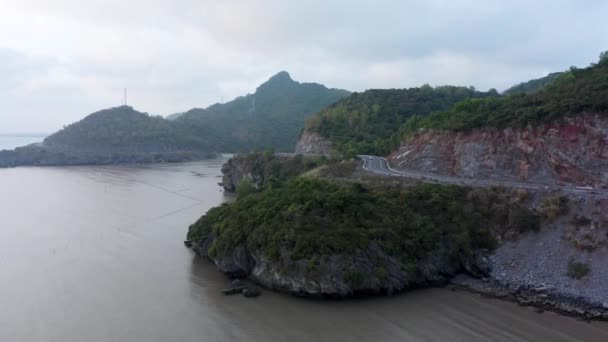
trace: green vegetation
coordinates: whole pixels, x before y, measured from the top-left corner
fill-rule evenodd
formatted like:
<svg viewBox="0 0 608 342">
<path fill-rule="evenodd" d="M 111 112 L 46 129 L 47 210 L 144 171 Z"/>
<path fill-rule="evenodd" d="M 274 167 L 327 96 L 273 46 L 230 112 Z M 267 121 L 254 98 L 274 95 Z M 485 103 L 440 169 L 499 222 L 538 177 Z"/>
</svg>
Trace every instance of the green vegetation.
<svg viewBox="0 0 608 342">
<path fill-rule="evenodd" d="M 569 209 L 568 205 L 569 201 L 567 197 L 562 195 L 555 195 L 543 198 L 540 206 L 541 212 L 545 220 L 549 222 L 553 222 L 556 218 L 567 213 Z"/>
<path fill-rule="evenodd" d="M 250 181 L 246 180 L 242 180 L 237 184 L 236 188 L 236 192 L 238 196 L 244 196 L 252 193 L 257 191 L 257 189 L 255 185 Z"/>
<path fill-rule="evenodd" d="M 64 148 L 68 151 L 73 150 L 96 152 L 100 151 L 107 152 L 159 152 L 175 150 L 187 150 L 204 146 L 203 138 L 181 132 L 176 129 L 172 123 L 160 117 L 150 116 L 145 113 L 138 112 L 127 106 L 122 106 L 97 112 L 90 115 L 78 122 L 70 125 L 45 139 L 47 144 Z"/>
<path fill-rule="evenodd" d="M 508 89 L 503 92 L 504 95 L 512 95 L 522 93 L 534 93 L 539 91 L 545 87 L 551 84 L 563 74 L 563 72 L 555 72 L 547 75 L 547 76 L 540 78 L 521 83 Z"/>
<path fill-rule="evenodd" d="M 607 55 L 603 53 L 598 63 L 583 69 L 572 68 L 555 79 L 553 83 L 536 92 L 528 94 L 517 94 L 506 97 L 492 97 L 481 99 L 470 99 L 460 102 L 448 111 L 438 112 L 428 116 L 418 115 L 407 121 L 400 130 L 402 138 L 423 128 L 464 131 L 480 127 L 489 127 L 500 128 L 515 126 L 535 125 L 566 116 L 590 112 L 604 114 L 608 113 L 608 60 Z"/>
<path fill-rule="evenodd" d="M 252 151 L 270 147 L 280 150 L 291 151 L 307 118 L 313 115 L 322 108 L 348 95 L 347 91 L 327 88 L 318 84 L 303 84 L 293 81 L 286 72 L 278 74 L 260 86 L 254 94 L 241 97 L 224 104 L 217 104 L 205 109 L 194 109 L 169 120 L 139 112 L 128 106 L 124 106 L 96 112 L 48 137 L 44 142 L 67 150 L 117 152 L 135 152 L 140 153 L 173 151 L 242 152 Z"/>
<path fill-rule="evenodd" d="M 229 255 L 237 246 L 246 245 L 247 249 L 272 260 L 288 258 L 292 260 L 307 260 L 310 267 L 332 255 L 353 255 L 368 248 L 373 244 L 380 247 L 383 252 L 400 260 L 409 267 L 414 269 L 417 261 L 444 246 L 450 256 L 469 255 L 479 249 L 491 249 L 495 247 L 494 230 L 519 229 L 516 225 L 523 222 L 523 229 L 529 229 L 529 213 L 522 214 L 524 219 L 509 220 L 510 212 L 525 210 L 522 206 L 510 203 L 501 203 L 507 215 L 503 218 L 495 213 L 497 205 L 488 194 L 489 203 L 482 205 L 476 196 L 469 196 L 471 190 L 462 187 L 424 184 L 404 190 L 400 188 L 367 188 L 357 183 L 339 183 L 317 178 L 301 177 L 264 187 L 263 191 L 241 196 L 233 203 L 211 209 L 191 227 L 187 238 L 196 242 L 211 236 L 215 239 L 209 249 L 210 256 Z M 356 282 L 359 276 L 353 272 L 350 280 Z M 386 274 L 379 264 L 378 274 Z"/>
<path fill-rule="evenodd" d="M 281 72 L 259 87 L 254 94 L 241 97 L 224 104 L 216 104 L 205 109 L 193 109 L 180 115 L 172 121 L 181 131 L 193 133 L 213 140 L 213 151 L 226 152 L 250 152 L 268 147 L 272 147 L 278 151 L 291 152 L 296 144 L 300 132 L 306 120 L 323 108 L 349 95 L 348 91 L 337 89 L 329 89 L 321 85 L 313 83 L 299 83 L 292 80 L 287 72 Z"/>
<path fill-rule="evenodd" d="M 487 92 L 478 92 L 471 88 L 462 87 L 444 86 L 434 88 L 426 85 L 419 88 L 383 90 L 369 90 L 362 93 L 356 93 L 326 108 L 317 114 L 314 118 L 307 121 L 307 129 L 314 131 L 331 140 L 336 148 L 346 157 L 351 157 L 357 154 L 364 154 L 385 155 L 398 146 L 401 140 L 397 133 L 400 126 L 410 117 L 416 115 L 423 116 L 435 111 L 446 110 L 452 107 L 456 103 L 464 99 L 485 97 L 499 94 L 494 90 Z"/>
<path fill-rule="evenodd" d="M 296 155 L 292 157 L 285 157 L 275 156 L 269 148 L 267 151 L 245 154 L 239 154 L 232 158 L 223 166 L 222 171 L 225 176 L 225 182 L 236 183 L 234 184 L 223 184 L 228 191 L 235 191 L 237 194 L 242 195 L 257 191 L 268 186 L 286 181 L 318 167 L 334 161 L 323 156 L 301 155 Z"/>
<path fill-rule="evenodd" d="M 573 260 L 575 259 L 570 259 L 568 263 L 567 270 L 567 274 L 570 278 L 577 279 L 581 279 L 587 275 L 588 275 L 590 271 L 590 266 L 586 263 Z"/>
</svg>

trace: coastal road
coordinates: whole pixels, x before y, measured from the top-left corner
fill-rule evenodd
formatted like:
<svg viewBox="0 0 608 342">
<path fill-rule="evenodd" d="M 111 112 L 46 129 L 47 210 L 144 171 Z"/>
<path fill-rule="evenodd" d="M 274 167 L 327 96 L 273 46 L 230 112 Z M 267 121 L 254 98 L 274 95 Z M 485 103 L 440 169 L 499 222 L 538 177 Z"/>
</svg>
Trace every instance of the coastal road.
<svg viewBox="0 0 608 342">
<path fill-rule="evenodd" d="M 532 190 L 557 190 L 570 193 L 592 195 L 608 196 L 608 190 L 586 187 L 559 186 L 525 182 L 509 181 L 487 180 L 447 176 L 435 174 L 429 174 L 416 171 L 402 170 L 393 169 L 387 159 L 382 157 L 363 155 L 358 155 L 363 162 L 363 169 L 370 172 L 383 175 L 417 179 L 428 182 L 466 186 L 486 187 L 495 186 L 499 186 Z"/>
</svg>

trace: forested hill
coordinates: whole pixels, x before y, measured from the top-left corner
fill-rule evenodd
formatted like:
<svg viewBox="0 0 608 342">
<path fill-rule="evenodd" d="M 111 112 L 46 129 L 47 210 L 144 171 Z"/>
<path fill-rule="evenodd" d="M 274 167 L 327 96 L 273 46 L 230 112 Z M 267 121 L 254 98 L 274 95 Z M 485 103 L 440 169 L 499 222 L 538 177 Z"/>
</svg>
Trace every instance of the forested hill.
<svg viewBox="0 0 608 342">
<path fill-rule="evenodd" d="M 121 106 L 96 112 L 75 123 L 68 125 L 61 130 L 51 135 L 44 140 L 44 146 L 55 147 L 68 150 L 95 152 L 133 152 L 142 153 L 197 149 L 207 146 L 207 142 L 200 138 L 180 131 L 175 125 L 159 116 L 153 116 L 139 112 L 128 106 Z"/>
<path fill-rule="evenodd" d="M 563 117 L 589 113 L 608 115 L 608 51 L 601 54 L 599 62 L 583 69 L 573 68 L 557 77 L 555 81 L 536 92 L 528 94 L 523 93 L 507 96 L 482 99 L 469 99 L 458 104 L 449 110 L 424 117 L 420 116 L 411 119 L 403 126 L 402 135 L 407 135 L 422 128 L 429 128 L 460 131 L 481 127 L 492 127 L 496 128 L 513 127 L 520 127 L 528 125 L 535 125 Z"/>
<path fill-rule="evenodd" d="M 545 87 L 551 84 L 564 73 L 562 72 L 555 72 L 551 73 L 544 77 L 520 83 L 508 89 L 503 92 L 504 95 L 511 95 L 521 93 L 533 93 L 539 91 Z"/>
<path fill-rule="evenodd" d="M 255 93 L 244 96 L 223 104 L 217 104 L 204 109 L 193 109 L 180 115 L 172 121 L 182 130 L 204 136 L 213 136 L 220 152 L 237 152 L 248 151 L 268 147 L 272 147 L 280 151 L 291 151 L 297 140 L 299 132 L 304 125 L 305 120 L 313 115 L 323 108 L 349 95 L 349 91 L 337 89 L 330 89 L 322 85 L 314 83 L 300 83 L 293 80 L 287 72 L 280 72 L 258 87 Z"/>
<path fill-rule="evenodd" d="M 205 109 L 194 109 L 182 114 L 171 120 L 139 112 L 128 106 L 123 106 L 104 110 L 91 114 L 82 120 L 72 124 L 45 139 L 45 146 L 77 151 L 98 152 L 135 152 L 140 153 L 174 151 L 245 152 L 270 147 L 280 150 L 291 150 L 306 119 L 324 107 L 348 95 L 348 91 L 328 88 L 321 85 L 312 83 L 299 83 L 292 80 L 288 73 L 282 71 L 257 88 L 254 94 L 241 97 L 224 104 L 217 104 Z"/>
<path fill-rule="evenodd" d="M 451 86 L 433 87 L 427 85 L 417 88 L 381 90 L 370 90 L 360 93 L 356 93 L 324 109 L 306 123 L 307 131 L 315 132 L 330 140 L 338 151 L 347 156 L 358 154 L 366 154 L 385 155 L 397 147 L 401 140 L 397 134 L 401 125 L 409 118 L 414 115 L 427 115 L 435 111 L 447 110 L 460 101 L 471 98 L 480 98 L 499 95 L 496 91 L 482 92 L 477 91 L 472 88 Z"/>
</svg>

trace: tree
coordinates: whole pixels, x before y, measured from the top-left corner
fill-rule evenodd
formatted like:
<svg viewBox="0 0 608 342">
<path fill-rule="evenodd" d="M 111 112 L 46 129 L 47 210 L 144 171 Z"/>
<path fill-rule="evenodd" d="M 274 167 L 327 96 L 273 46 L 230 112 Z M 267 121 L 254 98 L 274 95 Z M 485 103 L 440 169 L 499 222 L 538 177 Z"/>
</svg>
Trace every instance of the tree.
<svg viewBox="0 0 608 342">
<path fill-rule="evenodd" d="M 598 64 L 601 64 L 608 63 L 608 50 L 600 53 L 599 62 Z"/>
</svg>

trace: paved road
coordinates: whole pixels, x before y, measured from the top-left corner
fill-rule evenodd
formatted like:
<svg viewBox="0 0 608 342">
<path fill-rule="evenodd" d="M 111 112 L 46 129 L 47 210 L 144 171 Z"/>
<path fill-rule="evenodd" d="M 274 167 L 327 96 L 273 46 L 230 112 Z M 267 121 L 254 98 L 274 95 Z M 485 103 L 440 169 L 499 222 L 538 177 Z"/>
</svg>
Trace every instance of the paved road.
<svg viewBox="0 0 608 342">
<path fill-rule="evenodd" d="M 500 186 L 533 190 L 558 190 L 571 193 L 608 196 L 608 190 L 604 189 L 594 189 L 590 187 L 554 186 L 543 184 L 525 182 L 507 181 L 501 181 L 474 179 L 446 176 L 434 174 L 428 174 L 416 171 L 398 170 L 393 169 L 385 158 L 365 155 L 358 156 L 363 160 L 363 168 L 368 171 L 379 174 L 417 179 L 429 182 L 448 184 L 489 187 L 487 186 Z"/>
</svg>

